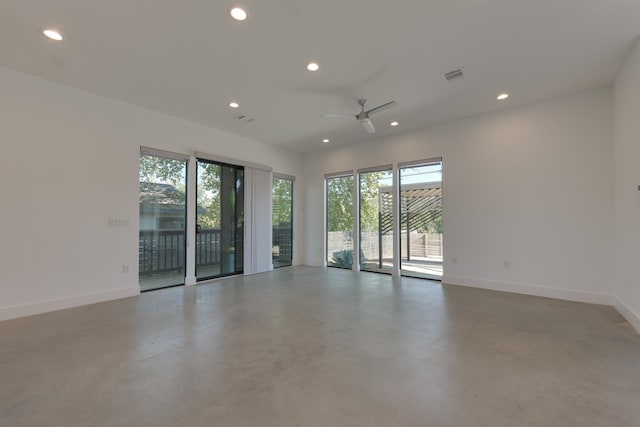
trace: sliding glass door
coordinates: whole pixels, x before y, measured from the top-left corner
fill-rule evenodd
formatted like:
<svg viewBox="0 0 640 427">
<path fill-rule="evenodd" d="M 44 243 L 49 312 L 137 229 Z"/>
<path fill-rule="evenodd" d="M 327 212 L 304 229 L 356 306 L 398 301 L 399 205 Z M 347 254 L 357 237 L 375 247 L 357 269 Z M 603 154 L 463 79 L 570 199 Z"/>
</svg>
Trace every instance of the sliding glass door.
<svg viewBox="0 0 640 427">
<path fill-rule="evenodd" d="M 142 151 L 140 158 L 139 185 L 139 284 L 142 291 L 156 289 L 184 284 L 186 252 L 185 248 L 186 216 L 187 159 L 177 155 L 171 159 L 171 153 L 149 153 Z"/>
<path fill-rule="evenodd" d="M 382 170 L 364 171 L 359 173 L 360 220 L 359 224 L 360 232 L 360 256 L 361 270 L 378 272 L 391 273 L 393 268 L 393 195 L 392 184 L 393 174 L 391 168 Z"/>
<path fill-rule="evenodd" d="M 392 165 L 362 169 L 357 172 L 357 204 L 353 201 L 354 177 L 351 173 L 337 173 L 326 176 L 326 230 L 327 265 L 351 269 L 355 260 L 359 261 L 359 270 L 397 275 L 398 269 L 401 275 L 440 280 L 443 275 L 442 158 L 399 163 L 395 184 Z M 359 247 L 354 248 L 353 222 L 357 212 Z"/>
<path fill-rule="evenodd" d="M 326 245 L 327 251 L 326 255 L 327 265 L 333 267 L 351 269 L 353 265 L 353 257 L 354 245 L 353 240 L 354 216 L 354 202 L 353 198 L 354 184 L 354 175 L 350 175 L 332 176 L 326 177 L 326 222 L 327 226 Z"/>
<path fill-rule="evenodd" d="M 272 259 L 273 267 L 276 268 L 292 265 L 293 233 L 293 179 L 288 177 L 274 175 L 272 186 Z"/>
<path fill-rule="evenodd" d="M 439 159 L 434 161 L 408 165 L 400 168 L 400 219 L 401 275 L 440 280 L 443 274 L 442 193 L 442 163 Z"/>
<path fill-rule="evenodd" d="M 244 171 L 243 167 L 214 162 L 198 158 L 197 165 L 197 187 L 195 268 L 197 281 L 243 273 L 243 247 L 244 237 L 243 233 L 244 211 Z"/>
</svg>

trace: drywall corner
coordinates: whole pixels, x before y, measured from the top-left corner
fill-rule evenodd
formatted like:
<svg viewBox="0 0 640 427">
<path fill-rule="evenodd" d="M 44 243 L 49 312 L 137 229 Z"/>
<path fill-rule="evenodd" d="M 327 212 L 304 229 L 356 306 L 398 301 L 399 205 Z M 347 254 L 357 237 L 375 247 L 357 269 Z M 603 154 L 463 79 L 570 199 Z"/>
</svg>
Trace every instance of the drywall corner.
<svg viewBox="0 0 640 427">
<path fill-rule="evenodd" d="M 633 326 L 638 333 L 640 333 L 640 314 L 635 312 L 621 301 L 617 298 L 615 298 L 614 306 L 619 313 Z"/>
</svg>

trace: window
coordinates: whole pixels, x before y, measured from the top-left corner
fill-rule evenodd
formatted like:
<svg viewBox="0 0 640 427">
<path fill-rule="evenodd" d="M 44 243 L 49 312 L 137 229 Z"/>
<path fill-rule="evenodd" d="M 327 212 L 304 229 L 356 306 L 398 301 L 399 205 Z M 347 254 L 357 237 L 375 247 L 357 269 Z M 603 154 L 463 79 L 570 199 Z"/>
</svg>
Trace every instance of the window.
<svg viewBox="0 0 640 427">
<path fill-rule="evenodd" d="M 330 176 L 326 178 L 326 215 L 327 233 L 326 237 L 327 259 L 327 265 L 333 267 L 351 269 L 353 264 L 353 253 L 354 245 L 353 240 L 354 216 L 354 205 L 353 201 L 354 181 L 353 175 L 342 175 L 340 176 Z"/>
<path fill-rule="evenodd" d="M 139 283 L 142 291 L 156 289 L 184 284 L 186 252 L 185 240 L 186 230 L 186 213 L 187 159 L 179 155 L 152 150 L 146 151 L 142 149 L 140 159 L 139 184 Z"/>
<path fill-rule="evenodd" d="M 294 182 L 292 177 L 286 177 L 274 174 L 273 178 L 272 191 L 272 257 L 273 267 L 276 268 L 292 265 L 293 245 L 293 186 Z"/>
<path fill-rule="evenodd" d="M 243 223 L 244 219 L 244 167 L 236 166 L 202 159 L 198 159 L 197 164 L 196 250 L 195 259 L 196 279 L 200 281 L 218 277 L 243 273 L 244 245 Z"/>
<path fill-rule="evenodd" d="M 443 271 L 442 196 L 442 163 L 440 158 L 433 160 L 400 165 L 399 171 L 400 177 L 400 230 L 401 274 L 414 277 L 442 280 Z"/>
<path fill-rule="evenodd" d="M 360 220 L 359 224 L 360 236 L 360 258 L 361 270 L 390 273 L 394 266 L 393 255 L 393 186 L 393 174 L 390 167 L 379 170 L 363 171 L 359 173 Z"/>
</svg>

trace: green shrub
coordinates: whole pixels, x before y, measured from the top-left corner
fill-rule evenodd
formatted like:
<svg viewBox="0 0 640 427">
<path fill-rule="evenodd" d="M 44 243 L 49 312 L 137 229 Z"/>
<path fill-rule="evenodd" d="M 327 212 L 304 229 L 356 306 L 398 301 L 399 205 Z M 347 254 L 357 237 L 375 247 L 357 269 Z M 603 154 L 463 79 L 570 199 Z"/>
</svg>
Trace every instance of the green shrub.
<svg viewBox="0 0 640 427">
<path fill-rule="evenodd" d="M 333 252 L 331 261 L 330 261 L 332 265 L 337 267 L 344 268 L 352 268 L 353 262 L 353 250 L 341 250 L 339 251 Z"/>
</svg>

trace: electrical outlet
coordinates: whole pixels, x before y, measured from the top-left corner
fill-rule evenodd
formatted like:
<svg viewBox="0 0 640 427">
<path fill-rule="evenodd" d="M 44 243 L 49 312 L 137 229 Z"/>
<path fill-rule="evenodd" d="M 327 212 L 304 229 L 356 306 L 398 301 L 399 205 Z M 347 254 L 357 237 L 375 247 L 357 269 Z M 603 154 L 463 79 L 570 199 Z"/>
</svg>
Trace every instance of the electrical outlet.
<svg viewBox="0 0 640 427">
<path fill-rule="evenodd" d="M 451 262 L 452 260 L 452 264 L 457 264 L 458 262 L 458 258 L 456 257 L 452 257 Z"/>
<path fill-rule="evenodd" d="M 129 273 L 129 265 L 127 264 L 123 264 L 122 267 L 122 273 L 125 274 Z"/>
<path fill-rule="evenodd" d="M 510 269 L 511 265 L 511 261 L 507 260 L 506 259 L 503 263 L 503 268 L 506 269 Z"/>
<path fill-rule="evenodd" d="M 111 227 L 129 227 L 129 221 L 128 219 L 114 218 L 109 218 L 108 222 L 108 226 Z"/>
</svg>

